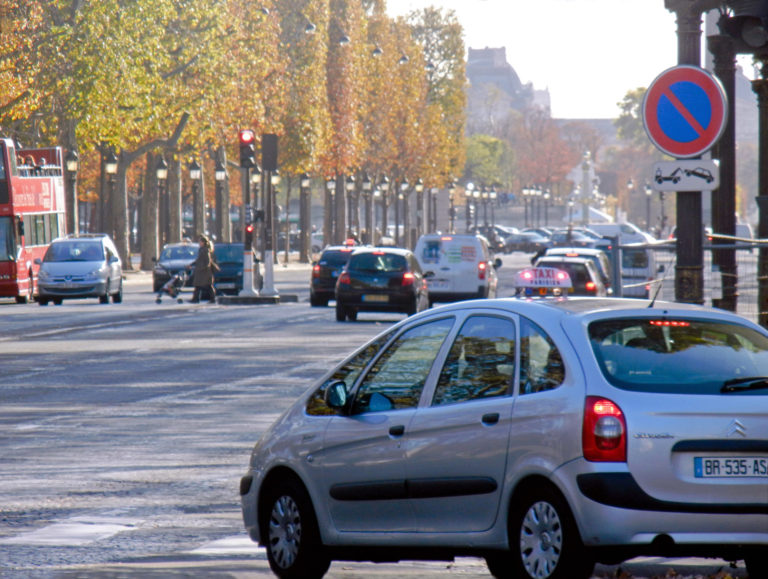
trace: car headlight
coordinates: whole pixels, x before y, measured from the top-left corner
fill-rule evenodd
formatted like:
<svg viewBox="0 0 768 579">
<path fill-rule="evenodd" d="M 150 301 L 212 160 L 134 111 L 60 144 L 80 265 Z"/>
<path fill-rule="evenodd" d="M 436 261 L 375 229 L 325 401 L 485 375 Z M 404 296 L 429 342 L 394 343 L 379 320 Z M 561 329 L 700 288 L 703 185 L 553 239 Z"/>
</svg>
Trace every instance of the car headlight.
<svg viewBox="0 0 768 579">
<path fill-rule="evenodd" d="M 50 276 L 48 272 L 42 269 L 41 268 L 38 272 L 38 279 L 41 280 L 47 280 Z"/>
<path fill-rule="evenodd" d="M 102 279 L 104 277 L 101 268 L 90 271 L 84 277 L 85 279 L 89 281 L 98 280 Z"/>
<path fill-rule="evenodd" d="M 170 275 L 169 271 L 166 268 L 162 267 L 157 267 L 154 269 L 154 273 L 158 275 Z"/>
</svg>

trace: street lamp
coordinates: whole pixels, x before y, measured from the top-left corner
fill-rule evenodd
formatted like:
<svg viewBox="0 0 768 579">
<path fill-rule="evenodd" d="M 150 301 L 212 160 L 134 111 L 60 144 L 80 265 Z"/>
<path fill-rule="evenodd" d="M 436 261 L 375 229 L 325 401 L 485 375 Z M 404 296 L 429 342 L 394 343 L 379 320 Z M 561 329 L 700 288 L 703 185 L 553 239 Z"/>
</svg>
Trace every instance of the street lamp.
<svg viewBox="0 0 768 579">
<path fill-rule="evenodd" d="M 189 166 L 189 177 L 192 183 L 193 222 L 194 226 L 194 235 L 205 234 L 204 209 L 204 201 L 201 194 L 200 187 L 200 182 L 202 175 L 202 167 L 193 159 Z"/>
<path fill-rule="evenodd" d="M 299 221 L 300 231 L 300 263 L 309 263 L 310 245 L 310 211 L 311 209 L 309 199 L 310 201 L 309 191 L 311 183 L 311 178 L 305 171 L 300 178 L 300 217 Z"/>
<path fill-rule="evenodd" d="M 646 182 L 644 188 L 646 196 L 646 231 L 650 233 L 651 229 L 651 199 L 653 192 L 653 190 L 648 182 Z"/>
<path fill-rule="evenodd" d="M 544 201 L 544 214 L 545 222 L 544 224 L 546 228 L 548 225 L 548 210 L 549 204 L 551 197 L 551 193 L 548 188 L 544 193 L 543 197 Z"/>
<path fill-rule="evenodd" d="M 474 218 L 474 229 L 475 233 L 478 233 L 478 218 L 479 214 L 478 205 L 478 201 L 481 196 L 481 192 L 479 189 L 475 189 L 472 193 L 473 200 Z"/>
<path fill-rule="evenodd" d="M 465 211 L 466 229 L 466 233 L 470 233 L 471 227 L 472 212 L 471 211 L 471 204 L 473 193 L 474 188 L 474 184 L 470 182 L 466 185 L 465 190 Z"/>
<path fill-rule="evenodd" d="M 489 224 L 488 221 L 488 213 L 487 208 L 490 195 L 488 188 L 485 185 L 482 189 L 481 195 L 483 207 L 484 215 L 484 225 L 486 229 L 486 235 L 487 233 L 487 229 Z"/>
<path fill-rule="evenodd" d="M 65 160 L 65 165 L 69 179 L 70 189 L 70 199 L 68 215 L 68 233 L 79 234 L 78 200 L 77 195 L 77 174 L 79 166 L 79 158 L 76 151 L 70 149 L 67 154 Z"/>
<path fill-rule="evenodd" d="M 454 197 L 457 189 L 457 184 L 455 180 L 453 180 L 450 185 L 449 190 L 449 233 L 451 234 L 455 233 L 455 220 L 456 214 L 455 201 Z"/>
<path fill-rule="evenodd" d="M 490 190 L 489 195 L 491 207 L 491 225 L 495 227 L 495 206 L 498 194 L 494 185 Z"/>
<path fill-rule="evenodd" d="M 155 170 L 158 190 L 158 196 L 160 204 L 160 215 L 161 223 L 159 228 L 160 238 L 160 246 L 170 242 L 169 227 L 169 207 L 168 198 L 165 190 L 165 186 L 168 174 L 168 166 L 162 154 L 158 159 Z"/>
<path fill-rule="evenodd" d="M 327 245 L 333 243 L 334 237 L 336 208 L 335 207 L 336 200 L 335 198 L 336 178 L 332 176 L 326 180 L 325 208 L 324 223 L 324 244 Z"/>
<path fill-rule="evenodd" d="M 524 226 L 527 227 L 529 226 L 529 209 L 528 204 L 529 204 L 528 200 L 531 195 L 531 190 L 527 186 L 522 189 L 523 200 L 524 202 Z"/>
<path fill-rule="evenodd" d="M 365 201 L 365 209 L 364 207 L 365 215 L 364 221 L 365 227 L 365 234 L 361 236 L 361 241 L 364 243 L 371 243 L 373 238 L 371 228 L 373 219 L 372 212 L 371 196 L 373 183 L 366 173 L 364 176 L 362 183 L 362 189 Z"/>
<path fill-rule="evenodd" d="M 217 159 L 215 165 L 215 170 L 214 174 L 215 180 L 215 187 L 216 237 L 218 241 L 229 241 L 229 227 L 224 224 L 229 218 L 229 211 L 228 202 L 225 202 L 224 188 L 224 184 L 227 178 L 227 172 L 225 167 L 221 161 Z"/>
<path fill-rule="evenodd" d="M 437 210 L 437 199 L 439 191 L 438 187 L 432 187 L 430 191 L 430 202 L 431 200 L 430 222 L 429 226 L 430 232 L 437 232 L 438 227 Z"/>
<path fill-rule="evenodd" d="M 423 196 L 424 188 L 424 184 L 421 178 L 418 178 L 414 187 L 416 191 L 417 195 L 417 209 L 416 213 L 417 221 L 417 237 L 422 235 L 424 231 L 423 232 L 424 200 Z"/>
<path fill-rule="evenodd" d="M 390 185 L 390 179 L 385 175 L 380 179 L 379 188 L 381 191 L 381 203 L 382 225 L 380 233 L 380 236 L 384 236 L 387 234 L 388 224 L 388 202 L 387 198 Z"/>
<path fill-rule="evenodd" d="M 400 239 L 401 239 L 400 232 L 400 210 L 403 205 L 402 201 L 405 199 L 406 193 L 410 187 L 406 177 L 404 178 L 400 185 L 400 189 L 397 194 L 395 202 L 395 246 L 401 246 Z M 407 212 L 403 212 L 407 215 Z"/>
<path fill-rule="evenodd" d="M 345 233 L 345 238 L 352 237 L 352 231 L 353 215 L 356 213 L 352 210 L 355 205 L 353 201 L 354 198 L 353 193 L 355 190 L 355 180 L 354 176 L 350 174 L 345 181 L 345 185 L 347 209 L 347 215 L 346 220 L 347 230 Z"/>
</svg>

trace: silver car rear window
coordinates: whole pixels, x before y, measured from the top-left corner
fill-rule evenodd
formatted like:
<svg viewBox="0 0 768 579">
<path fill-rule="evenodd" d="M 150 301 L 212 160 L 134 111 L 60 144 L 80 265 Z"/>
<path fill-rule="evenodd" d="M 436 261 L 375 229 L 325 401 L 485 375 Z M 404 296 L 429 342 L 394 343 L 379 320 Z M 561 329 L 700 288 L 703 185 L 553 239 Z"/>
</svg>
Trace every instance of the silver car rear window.
<svg viewBox="0 0 768 579">
<path fill-rule="evenodd" d="M 588 330 L 593 351 L 604 376 L 614 386 L 628 390 L 657 393 L 726 394 L 768 396 L 768 338 L 754 329 L 736 324 L 709 320 L 646 317 L 597 321 L 590 324 Z"/>
</svg>

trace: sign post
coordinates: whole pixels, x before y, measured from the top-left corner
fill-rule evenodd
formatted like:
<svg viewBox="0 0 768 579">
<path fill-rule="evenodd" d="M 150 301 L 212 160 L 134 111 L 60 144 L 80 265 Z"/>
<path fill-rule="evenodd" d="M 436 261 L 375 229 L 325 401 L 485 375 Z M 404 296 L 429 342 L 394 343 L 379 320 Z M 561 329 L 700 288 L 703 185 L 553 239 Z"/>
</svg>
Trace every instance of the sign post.
<svg viewBox="0 0 768 579">
<path fill-rule="evenodd" d="M 701 190 L 711 190 L 719 177 L 717 165 L 697 161 L 690 165 L 680 160 L 698 159 L 719 140 L 726 128 L 728 107 L 725 90 L 715 77 L 700 67 L 685 64 L 668 69 L 660 74 L 648 88 L 642 104 L 643 123 L 649 139 L 663 152 L 679 160 L 674 167 L 656 164 L 652 181 L 657 191 L 677 191 L 678 223 L 677 260 L 675 280 L 675 300 L 688 303 L 703 303 L 703 251 L 701 231 Z"/>
</svg>

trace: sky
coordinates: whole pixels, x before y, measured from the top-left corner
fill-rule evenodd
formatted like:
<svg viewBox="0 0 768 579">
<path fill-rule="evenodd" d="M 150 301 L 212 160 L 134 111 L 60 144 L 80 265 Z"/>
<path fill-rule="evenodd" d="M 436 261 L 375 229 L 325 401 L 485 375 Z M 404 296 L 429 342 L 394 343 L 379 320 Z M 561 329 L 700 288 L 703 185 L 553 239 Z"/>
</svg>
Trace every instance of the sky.
<svg viewBox="0 0 768 579">
<path fill-rule="evenodd" d="M 386 0 L 390 16 L 404 15 L 412 10 L 432 6 L 454 11 L 465 32 L 465 45 L 469 48 L 506 47 L 507 60 L 517 73 L 523 83 L 532 83 L 535 89 L 549 89 L 552 116 L 556 118 L 616 118 L 620 112 L 617 105 L 629 90 L 649 86 L 660 73 L 677 64 L 677 44 L 675 15 L 665 9 L 663 0 Z"/>
</svg>

